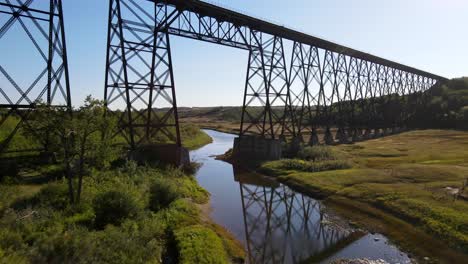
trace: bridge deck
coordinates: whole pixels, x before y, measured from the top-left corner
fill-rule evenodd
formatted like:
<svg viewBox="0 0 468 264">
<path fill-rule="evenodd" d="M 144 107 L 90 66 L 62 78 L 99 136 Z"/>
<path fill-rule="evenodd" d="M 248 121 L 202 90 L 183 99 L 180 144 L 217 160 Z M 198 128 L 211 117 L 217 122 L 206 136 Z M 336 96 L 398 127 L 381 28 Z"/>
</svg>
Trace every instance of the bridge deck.
<svg viewBox="0 0 468 264">
<path fill-rule="evenodd" d="M 445 77 L 440 76 L 389 60 L 363 52 L 341 45 L 316 37 L 310 35 L 250 16 L 202 1 L 198 0 L 146 0 L 162 3 L 176 7 L 179 10 L 191 11 L 206 16 L 212 17 L 218 20 L 232 23 L 238 26 L 244 26 L 254 30 L 273 35 L 286 39 L 313 46 L 359 59 L 369 61 L 386 66 L 439 80 L 446 80 Z"/>
</svg>

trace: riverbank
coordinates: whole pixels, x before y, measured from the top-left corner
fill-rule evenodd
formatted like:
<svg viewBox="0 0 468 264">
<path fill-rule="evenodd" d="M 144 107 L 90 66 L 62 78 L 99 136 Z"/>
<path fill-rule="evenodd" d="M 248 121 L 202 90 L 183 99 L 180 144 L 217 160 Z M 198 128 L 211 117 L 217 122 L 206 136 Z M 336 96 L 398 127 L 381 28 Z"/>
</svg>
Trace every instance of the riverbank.
<svg viewBox="0 0 468 264">
<path fill-rule="evenodd" d="M 288 166 L 282 166 L 286 161 L 281 161 L 264 163 L 258 170 L 276 178 L 281 182 L 313 197 L 320 197 L 343 214 L 365 226 L 371 225 L 380 232 L 387 234 L 399 244 L 420 256 L 429 256 L 433 259 L 442 258 L 441 262 L 463 258 L 468 259 L 468 203 L 461 198 L 467 193 L 461 190 L 468 176 L 468 133 L 457 131 L 428 130 L 424 131 L 414 131 L 349 145 L 343 145 L 331 147 L 338 160 L 325 163 L 324 168 L 332 169 L 337 165 L 338 170 L 320 171 L 316 165 L 310 166 L 304 161 L 288 161 Z M 449 250 L 441 250 L 448 245 L 459 253 Z M 406 230 L 401 228 L 403 223 L 410 224 Z M 352 210 L 340 210 L 340 208 L 355 208 Z M 455 195 L 456 190 L 460 192 L 457 200 Z M 414 228 L 415 232 L 406 233 Z M 435 238 L 428 242 L 427 238 Z"/>
<path fill-rule="evenodd" d="M 0 178 L 0 259 L 0 263 L 88 263 L 92 262 L 105 263 L 160 263 L 164 262 L 181 263 L 242 263 L 245 256 L 243 248 L 235 238 L 205 215 L 203 209 L 209 201 L 211 195 L 198 184 L 193 175 L 180 169 L 161 167 L 139 166 L 135 162 L 119 160 L 113 162 L 104 168 L 92 169 L 83 182 L 83 193 L 79 204 L 70 204 L 68 200 L 68 188 L 60 164 L 44 165 L 23 164 L 16 175 L 11 175 Z M 199 148 L 212 142 L 212 138 L 195 126 L 185 126 L 182 135 L 191 135 L 190 140 L 186 140 L 184 146 L 192 149 Z"/>
<path fill-rule="evenodd" d="M 183 146 L 189 150 L 193 150 L 198 149 L 204 146 L 213 142 L 213 139 L 202 130 L 196 125 L 192 124 L 185 124 L 181 126 L 181 132 L 182 142 Z"/>
<path fill-rule="evenodd" d="M 104 171 L 94 171 L 90 177 L 85 178 L 82 201 L 76 205 L 69 205 L 67 199 L 67 184 L 63 181 L 53 181 L 41 184 L 30 185 L 14 182 L 0 184 L 0 259 L 6 263 L 86 263 L 90 262 L 109 263 L 138 263 L 172 261 L 177 260 L 181 263 L 199 263 L 199 260 L 212 260 L 218 263 L 227 263 L 239 261 L 243 258 L 243 251 L 236 241 L 221 228 L 203 217 L 199 206 L 209 201 L 209 193 L 200 187 L 194 177 L 176 169 L 139 167 L 130 162 L 118 168 L 108 169 Z"/>
</svg>

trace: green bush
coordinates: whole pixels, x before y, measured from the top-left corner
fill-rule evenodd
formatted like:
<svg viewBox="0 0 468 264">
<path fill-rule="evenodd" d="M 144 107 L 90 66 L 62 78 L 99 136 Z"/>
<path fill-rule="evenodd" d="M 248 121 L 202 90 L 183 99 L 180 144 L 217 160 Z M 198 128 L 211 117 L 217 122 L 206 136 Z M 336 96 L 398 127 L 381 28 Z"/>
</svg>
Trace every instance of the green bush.
<svg viewBox="0 0 468 264">
<path fill-rule="evenodd" d="M 25 257 L 20 256 L 13 252 L 7 252 L 3 251 L 0 247 L 0 264 L 8 264 L 12 263 L 17 264 L 23 264 L 29 263 Z"/>
<path fill-rule="evenodd" d="M 129 194 L 117 191 L 109 191 L 104 193 L 97 195 L 93 202 L 93 208 L 95 212 L 95 224 L 97 228 L 102 228 L 109 224 L 116 225 L 120 225 L 125 219 L 130 218 L 134 218 L 138 213 L 140 209 L 137 203 L 134 198 L 129 195 Z"/>
<path fill-rule="evenodd" d="M 162 179 L 158 179 L 151 185 L 150 190 L 150 198 L 149 205 L 150 209 L 156 212 L 160 210 L 169 206 L 172 202 L 181 197 L 175 185 L 167 180 Z"/>
<path fill-rule="evenodd" d="M 300 159 L 316 161 L 335 159 L 336 159 L 335 155 L 333 151 L 330 147 L 326 146 L 316 146 L 308 147 L 310 146 L 302 148 L 299 152 L 298 156 Z"/>
<path fill-rule="evenodd" d="M 175 237 L 177 248 L 179 255 L 179 263 L 184 264 L 200 263 L 209 264 L 214 264 L 229 263 L 228 260 L 227 254 L 224 248 L 221 240 L 214 231 L 201 226 L 192 226 L 188 227 L 185 227 L 175 232 Z"/>
<path fill-rule="evenodd" d="M 36 206 L 47 207 L 51 207 L 57 210 L 64 210 L 69 206 L 70 202 L 68 194 L 68 189 L 67 185 L 63 184 L 59 184 L 53 183 L 55 184 L 50 184 L 45 187 L 41 189 L 41 191 L 32 198 L 32 205 Z"/>
<path fill-rule="evenodd" d="M 15 178 L 18 176 L 19 170 L 18 165 L 16 162 L 2 161 L 2 163 L 0 165 L 0 169 L 2 172 L 0 175 L 0 183 L 4 183 L 4 181 L 8 177 L 6 176 Z"/>
<path fill-rule="evenodd" d="M 16 250 L 20 249 L 25 247 L 25 243 L 24 243 L 22 235 L 12 230 L 3 229 L 2 231 L 0 228 L 0 238 L 1 236 L 0 243 L 0 248 L 2 248 Z"/>
<path fill-rule="evenodd" d="M 192 203 L 184 199 L 179 199 L 171 203 L 169 207 L 158 212 L 158 216 L 161 218 L 161 222 L 166 223 L 168 228 L 174 230 L 185 227 L 198 224 L 200 217 L 200 213 L 197 207 Z"/>
</svg>

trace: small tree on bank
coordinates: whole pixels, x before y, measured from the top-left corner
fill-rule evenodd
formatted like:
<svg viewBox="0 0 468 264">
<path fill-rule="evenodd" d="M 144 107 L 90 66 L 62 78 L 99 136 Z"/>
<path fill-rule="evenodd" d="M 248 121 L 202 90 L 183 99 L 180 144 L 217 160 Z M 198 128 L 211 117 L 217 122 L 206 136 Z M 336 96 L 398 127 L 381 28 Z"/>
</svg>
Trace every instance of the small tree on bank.
<svg viewBox="0 0 468 264">
<path fill-rule="evenodd" d="M 58 108 L 45 105 L 39 105 L 37 109 L 33 113 L 27 133 L 35 138 L 39 139 L 44 145 L 46 150 L 55 154 L 64 167 L 69 189 L 69 198 L 71 203 L 78 203 L 81 198 L 83 179 L 88 173 L 89 167 L 93 166 L 100 167 L 105 166 L 111 156 L 110 145 L 110 140 L 113 123 L 110 119 L 106 119 L 104 116 L 105 107 L 103 102 L 88 96 L 85 101 L 83 106 L 76 110 L 71 111 L 65 108 Z"/>
</svg>

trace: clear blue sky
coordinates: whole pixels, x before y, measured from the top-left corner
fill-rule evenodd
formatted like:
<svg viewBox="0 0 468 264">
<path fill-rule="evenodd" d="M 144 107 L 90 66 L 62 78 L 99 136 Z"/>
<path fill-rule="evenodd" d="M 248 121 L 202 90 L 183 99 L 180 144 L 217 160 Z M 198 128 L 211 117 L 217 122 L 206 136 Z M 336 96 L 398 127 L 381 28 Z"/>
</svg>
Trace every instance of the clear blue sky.
<svg viewBox="0 0 468 264">
<path fill-rule="evenodd" d="M 444 76 L 452 78 L 468 75 L 468 0 L 462 0 L 287 0 L 219 0 L 220 4 L 303 31 L 316 36 L 363 51 Z M 173 56 L 178 100 L 179 106 L 198 106 L 241 105 L 246 71 L 247 53 L 244 51 L 176 37 L 172 37 Z M 103 97 L 108 7 L 108 0 L 63 0 L 70 65 L 73 103 L 78 106 L 89 93 L 98 98 Z"/>
</svg>

